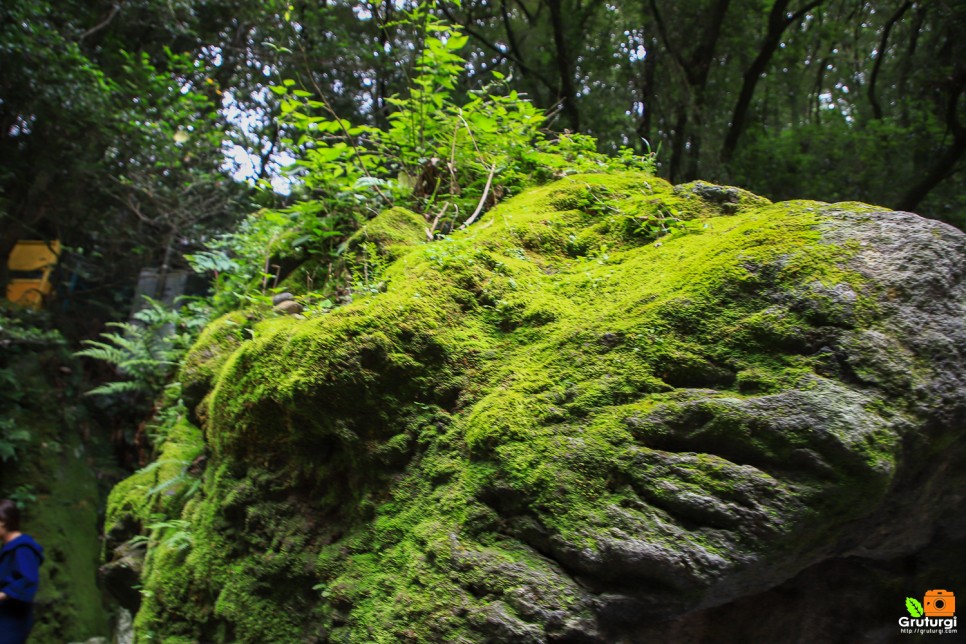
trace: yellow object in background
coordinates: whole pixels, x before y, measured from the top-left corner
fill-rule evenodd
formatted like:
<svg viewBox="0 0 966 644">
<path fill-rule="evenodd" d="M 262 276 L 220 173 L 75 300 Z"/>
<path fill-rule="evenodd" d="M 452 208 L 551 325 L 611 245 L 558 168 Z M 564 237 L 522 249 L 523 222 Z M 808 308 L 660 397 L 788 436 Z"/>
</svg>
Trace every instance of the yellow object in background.
<svg viewBox="0 0 966 644">
<path fill-rule="evenodd" d="M 50 277 L 61 249 L 59 241 L 55 240 L 50 242 L 30 240 L 18 242 L 9 257 L 8 267 L 11 272 L 11 278 L 7 284 L 6 298 L 15 303 L 36 308 L 42 308 L 45 297 L 53 291 Z M 30 276 L 22 275 L 29 272 Z M 22 276 L 16 276 L 19 272 Z"/>
</svg>

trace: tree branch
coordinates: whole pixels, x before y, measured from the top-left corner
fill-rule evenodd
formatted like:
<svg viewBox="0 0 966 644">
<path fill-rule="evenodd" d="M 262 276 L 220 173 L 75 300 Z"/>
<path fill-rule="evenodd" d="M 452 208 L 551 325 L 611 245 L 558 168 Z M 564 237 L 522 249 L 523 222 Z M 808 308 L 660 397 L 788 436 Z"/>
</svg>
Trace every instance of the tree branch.
<svg viewBox="0 0 966 644">
<path fill-rule="evenodd" d="M 82 41 L 88 37 L 107 27 L 119 11 L 122 3 L 118 2 L 113 4 L 107 17 L 103 21 L 81 34 L 79 38 Z"/>
<path fill-rule="evenodd" d="M 459 21 L 451 12 L 445 4 L 440 7 L 447 19 L 456 24 L 459 24 L 466 33 L 480 42 L 484 46 L 500 55 L 503 60 L 511 60 L 523 74 L 536 79 L 550 91 L 556 91 L 557 88 L 541 74 L 526 64 L 521 57 L 515 54 L 512 49 L 508 52 L 486 38 L 480 33 L 472 28 L 468 23 L 470 21 Z"/>
<path fill-rule="evenodd" d="M 475 221 L 482 211 L 489 193 L 494 175 L 498 164 L 494 163 L 491 168 L 480 200 L 474 212 L 460 227 L 460 229 L 464 229 Z"/>
<path fill-rule="evenodd" d="M 522 0 L 517 0 L 516 4 L 518 5 L 522 12 L 526 17 L 531 26 L 536 26 L 536 20 L 533 14 L 530 13 L 525 4 Z"/>
<path fill-rule="evenodd" d="M 810 11 L 820 5 L 825 0 L 814 0 L 806 5 L 790 16 L 786 14 L 789 0 L 776 0 L 769 17 L 767 33 L 757 55 L 744 74 L 742 86 L 731 117 L 730 126 L 723 144 L 721 155 L 722 163 L 727 164 L 731 160 L 743 131 L 748 111 L 758 83 L 780 45 L 782 36 L 789 26 L 798 22 Z"/>
<path fill-rule="evenodd" d="M 682 69 L 686 69 L 687 64 L 682 55 L 673 46 L 655 0 L 649 0 L 651 10 L 658 28 L 658 32 L 664 42 L 665 47 L 672 57 L 679 65 Z"/>
<path fill-rule="evenodd" d="M 877 80 L 891 31 L 895 24 L 900 20 L 907 10 L 911 8 L 913 4 L 912 0 L 907 0 L 886 23 L 883 30 L 876 57 L 870 77 L 868 92 L 869 101 L 870 101 L 875 119 L 882 119 L 883 113 L 881 106 L 876 95 L 876 86 Z"/>
<path fill-rule="evenodd" d="M 959 66 L 954 73 L 952 91 L 946 108 L 946 119 L 947 125 L 954 138 L 952 145 L 943 152 L 919 183 L 910 188 L 897 204 L 896 209 L 911 211 L 917 207 L 928 194 L 935 187 L 956 170 L 955 166 L 966 154 L 966 129 L 959 121 L 958 115 L 960 98 L 966 93 L 966 67 Z"/>
</svg>

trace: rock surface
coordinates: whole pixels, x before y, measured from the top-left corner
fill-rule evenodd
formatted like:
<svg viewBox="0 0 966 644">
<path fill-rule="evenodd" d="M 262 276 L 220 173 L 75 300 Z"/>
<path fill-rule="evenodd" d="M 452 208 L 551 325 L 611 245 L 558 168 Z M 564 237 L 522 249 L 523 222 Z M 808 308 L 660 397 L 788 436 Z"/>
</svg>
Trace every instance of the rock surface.
<svg viewBox="0 0 966 644">
<path fill-rule="evenodd" d="M 289 315 L 293 315 L 301 313 L 305 308 L 299 303 L 293 300 L 285 300 L 275 305 L 274 310 L 281 313 Z"/>
<path fill-rule="evenodd" d="M 966 235 L 941 223 L 859 204 L 771 203 L 740 190 L 699 183 L 673 187 L 651 176 L 575 176 L 511 199 L 468 230 L 441 241 L 419 244 L 417 225 L 386 236 L 385 289 L 317 318 L 267 318 L 245 336 L 204 335 L 188 359 L 184 377 L 204 433 L 186 430 L 164 450 L 209 451 L 198 495 L 159 508 L 190 533 L 190 549 L 153 545 L 144 564 L 145 597 L 135 629 L 203 641 L 399 641 L 590 642 L 639 641 L 675 632 L 683 639 L 715 639 L 712 626 L 748 619 L 754 599 L 791 611 L 781 592 L 826 593 L 823 569 L 834 579 L 854 570 L 894 570 L 903 558 L 922 558 L 929 544 L 953 544 L 966 537 L 964 474 L 966 410 Z M 137 489 L 157 482 L 132 480 L 113 493 L 109 524 L 160 510 L 134 501 Z M 832 638 L 890 636 L 873 625 L 827 620 L 815 627 Z M 780 631 L 774 620 L 762 619 L 742 632 L 768 639 Z M 926 589 L 895 587 L 895 619 L 904 597 Z"/>
<path fill-rule="evenodd" d="M 99 569 L 99 576 L 106 591 L 116 599 L 122 608 L 131 611 L 135 611 L 139 608 L 141 601 L 141 596 L 138 588 L 143 570 L 144 553 L 144 544 L 138 545 L 126 542 L 116 548 L 112 553 L 110 561 Z"/>
</svg>

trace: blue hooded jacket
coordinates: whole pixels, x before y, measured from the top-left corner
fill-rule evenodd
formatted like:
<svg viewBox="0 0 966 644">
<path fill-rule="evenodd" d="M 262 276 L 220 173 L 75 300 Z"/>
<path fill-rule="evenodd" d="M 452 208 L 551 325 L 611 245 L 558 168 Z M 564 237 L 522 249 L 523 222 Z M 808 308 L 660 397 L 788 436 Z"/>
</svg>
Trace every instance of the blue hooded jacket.
<svg viewBox="0 0 966 644">
<path fill-rule="evenodd" d="M 38 587 L 39 569 L 44 560 L 43 548 L 29 535 L 21 535 L 0 547 L 0 591 L 8 597 L 0 602 L 0 644 L 25 644 L 34 622 L 33 601 Z"/>
<path fill-rule="evenodd" d="M 44 560 L 44 550 L 33 538 L 26 534 L 22 534 L 4 545 L 0 550 L 0 592 L 5 594 L 11 599 L 27 603 L 32 602 L 38 586 L 39 576 L 39 568 Z"/>
</svg>

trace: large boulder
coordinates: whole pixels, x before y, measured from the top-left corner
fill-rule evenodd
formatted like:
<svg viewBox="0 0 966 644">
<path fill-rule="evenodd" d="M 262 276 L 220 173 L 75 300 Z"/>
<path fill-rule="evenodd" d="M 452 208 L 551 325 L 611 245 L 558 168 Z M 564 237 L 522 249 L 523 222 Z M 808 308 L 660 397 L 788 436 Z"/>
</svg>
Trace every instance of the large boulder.
<svg viewBox="0 0 966 644">
<path fill-rule="evenodd" d="M 966 412 L 966 235 L 942 223 L 856 203 L 769 202 L 741 190 L 698 183 L 675 187 L 648 175 L 576 175 L 509 200 L 467 230 L 440 241 L 395 249 L 381 275 L 367 277 L 384 285 L 323 316 L 268 319 L 229 343 L 204 343 L 188 363 L 218 365 L 192 381 L 209 457 L 201 491 L 173 516 L 190 535 L 190 549 L 149 548 L 138 629 L 190 639 L 253 641 L 610 641 L 647 637 L 663 626 L 698 636 L 729 607 L 747 617 L 747 599 L 796 582 L 814 591 L 815 570 L 838 561 L 886 561 L 921 555 L 926 544 L 966 538 L 963 490 Z M 854 619 L 835 634 L 862 635 L 873 626 Z"/>
</svg>

